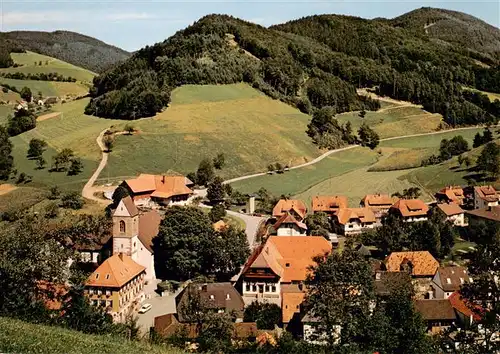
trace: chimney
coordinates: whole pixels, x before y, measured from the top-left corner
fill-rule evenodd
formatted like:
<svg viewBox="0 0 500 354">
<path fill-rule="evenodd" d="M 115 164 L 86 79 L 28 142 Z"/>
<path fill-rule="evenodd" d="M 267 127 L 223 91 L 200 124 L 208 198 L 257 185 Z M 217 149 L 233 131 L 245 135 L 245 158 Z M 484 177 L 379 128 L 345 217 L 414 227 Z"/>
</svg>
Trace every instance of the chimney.
<svg viewBox="0 0 500 354">
<path fill-rule="evenodd" d="M 119 254 L 120 261 L 121 259 L 123 262 L 123 257 L 124 255 L 121 251 Z"/>
<path fill-rule="evenodd" d="M 207 284 L 203 284 L 202 287 L 202 292 L 207 292 L 208 288 Z"/>
<path fill-rule="evenodd" d="M 162 183 L 165 184 L 165 175 L 162 175 Z"/>
</svg>

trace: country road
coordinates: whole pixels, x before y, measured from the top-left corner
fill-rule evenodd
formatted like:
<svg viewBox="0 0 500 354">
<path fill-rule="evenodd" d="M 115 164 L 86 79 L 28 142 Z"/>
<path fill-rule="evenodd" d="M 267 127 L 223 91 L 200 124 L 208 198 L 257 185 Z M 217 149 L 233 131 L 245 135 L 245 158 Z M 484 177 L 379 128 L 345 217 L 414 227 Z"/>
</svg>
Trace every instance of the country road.
<svg viewBox="0 0 500 354">
<path fill-rule="evenodd" d="M 380 142 L 401 139 L 422 136 L 434 135 L 438 134 L 442 134 L 454 131 L 476 129 L 480 126 L 474 126 L 472 127 L 464 127 L 438 131 L 426 133 L 422 133 L 400 136 L 381 139 L 380 138 Z M 314 159 L 306 163 L 290 167 L 290 170 L 306 167 L 316 163 L 333 154 L 343 151 L 355 148 L 361 145 L 351 145 L 346 147 L 345 147 L 328 151 Z M 228 184 L 256 177 L 263 176 L 267 174 L 267 172 L 259 173 L 243 176 L 238 177 L 224 181 L 224 184 Z"/>
<path fill-rule="evenodd" d="M 102 157 L 101 161 L 99 165 L 93 174 L 83 188 L 81 193 L 84 198 L 95 201 L 99 203 L 106 204 L 111 203 L 107 200 L 99 198 L 94 195 L 95 190 L 93 186 L 95 182 L 106 165 L 108 160 L 108 156 L 109 154 L 106 150 L 102 141 L 104 134 L 108 129 L 104 129 L 99 135 L 96 139 L 96 141 L 102 153 Z"/>
</svg>

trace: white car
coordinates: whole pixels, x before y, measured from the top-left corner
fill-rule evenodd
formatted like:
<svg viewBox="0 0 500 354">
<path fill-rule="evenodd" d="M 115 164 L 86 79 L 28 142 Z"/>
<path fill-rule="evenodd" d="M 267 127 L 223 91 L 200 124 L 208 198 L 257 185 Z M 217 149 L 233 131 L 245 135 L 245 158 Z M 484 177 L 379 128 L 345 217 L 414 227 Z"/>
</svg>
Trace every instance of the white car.
<svg viewBox="0 0 500 354">
<path fill-rule="evenodd" d="M 139 311 L 140 315 L 141 314 L 148 312 L 152 307 L 152 306 L 153 305 L 145 303 L 147 304 L 142 305 L 142 306 Z"/>
</svg>

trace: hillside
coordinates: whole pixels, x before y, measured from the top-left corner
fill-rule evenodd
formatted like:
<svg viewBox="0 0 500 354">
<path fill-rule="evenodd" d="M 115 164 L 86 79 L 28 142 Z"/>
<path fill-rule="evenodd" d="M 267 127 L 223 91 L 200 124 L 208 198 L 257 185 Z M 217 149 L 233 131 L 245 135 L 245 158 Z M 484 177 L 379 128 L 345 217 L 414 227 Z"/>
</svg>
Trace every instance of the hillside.
<svg viewBox="0 0 500 354">
<path fill-rule="evenodd" d="M 393 25 L 409 29 L 423 35 L 429 36 L 431 38 L 456 44 L 468 49 L 478 56 L 479 59 L 489 64 L 500 62 L 500 33 L 499 29 L 484 22 L 472 16 L 460 12 L 434 8 L 425 7 L 410 12 L 396 18 L 391 21 Z"/>
<path fill-rule="evenodd" d="M 55 354 L 59 353 L 63 354 L 98 353 L 125 353 L 132 354 L 136 353 L 167 354 L 182 353 L 181 351 L 162 346 L 158 346 L 143 342 L 128 341 L 123 338 L 115 337 L 107 335 L 90 335 L 79 332 L 56 327 L 32 324 L 8 318 L 0 317 L 0 351 L 4 353 L 51 353 Z"/>
<path fill-rule="evenodd" d="M 14 48 L 26 50 L 49 56 L 95 72 L 102 72 L 115 64 L 128 58 L 130 53 L 91 37 L 77 33 L 66 31 L 45 32 L 37 31 L 14 31 L 0 33 L 0 42 L 5 42 L 1 45 Z"/>
<path fill-rule="evenodd" d="M 500 115 L 500 108 L 461 94 L 461 86 L 500 91 L 496 79 L 500 74 L 498 68 L 485 69 L 456 45 L 431 41 L 422 35 L 381 20 L 367 20 L 345 16 L 330 15 L 312 16 L 269 28 L 264 27 L 225 15 L 209 15 L 164 41 L 138 51 L 130 59 L 97 77 L 91 92 L 93 98 L 86 112 L 108 118 L 129 119 L 152 116 L 168 105 L 171 91 L 176 87 L 187 84 L 226 84 L 244 81 L 270 96 L 295 106 L 308 114 L 315 107 L 333 106 L 337 113 L 362 109 L 371 110 L 378 108 L 378 103 L 356 93 L 356 88 L 377 86 L 380 94 L 422 105 L 429 112 L 443 114 L 445 121 L 453 125 L 474 124 L 496 121 Z"/>
</svg>

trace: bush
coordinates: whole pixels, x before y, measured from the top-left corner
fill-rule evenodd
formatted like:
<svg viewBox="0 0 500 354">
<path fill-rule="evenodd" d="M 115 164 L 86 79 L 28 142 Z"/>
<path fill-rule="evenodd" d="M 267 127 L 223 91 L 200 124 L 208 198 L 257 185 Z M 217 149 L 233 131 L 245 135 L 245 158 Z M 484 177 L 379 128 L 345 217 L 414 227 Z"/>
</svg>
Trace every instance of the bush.
<svg viewBox="0 0 500 354">
<path fill-rule="evenodd" d="M 71 192 L 64 195 L 63 196 L 61 200 L 61 206 L 64 208 L 77 210 L 82 208 L 84 204 L 84 202 L 79 193 L 75 192 Z"/>
<path fill-rule="evenodd" d="M 54 186 L 50 188 L 50 193 L 48 197 L 49 200 L 55 200 L 59 198 L 61 194 L 61 192 L 58 186 Z"/>
</svg>

